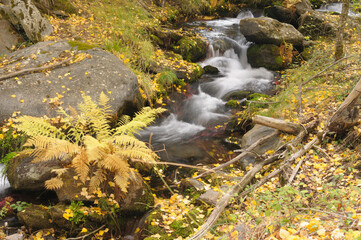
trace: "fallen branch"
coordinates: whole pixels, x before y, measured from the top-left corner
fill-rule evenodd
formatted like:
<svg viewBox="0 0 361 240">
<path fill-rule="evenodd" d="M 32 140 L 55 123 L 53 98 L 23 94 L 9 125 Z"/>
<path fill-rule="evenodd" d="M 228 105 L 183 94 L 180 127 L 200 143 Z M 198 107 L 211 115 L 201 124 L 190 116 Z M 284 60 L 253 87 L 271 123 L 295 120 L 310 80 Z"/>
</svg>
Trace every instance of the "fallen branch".
<svg viewBox="0 0 361 240">
<path fill-rule="evenodd" d="M 140 162 L 148 164 L 161 165 L 167 165 L 183 167 L 188 168 L 196 169 L 204 171 L 208 171 L 215 172 L 211 170 L 213 169 L 205 169 L 202 167 L 200 167 L 192 165 L 183 164 L 179 163 L 165 162 L 149 162 L 144 160 L 138 159 L 132 159 L 133 162 Z"/>
<path fill-rule="evenodd" d="M 266 161 L 257 163 L 251 170 L 250 169 L 247 173 L 241 180 L 238 184 L 234 185 L 217 203 L 214 209 L 210 215 L 207 220 L 194 235 L 187 239 L 191 240 L 200 240 L 205 235 L 218 219 L 220 215 L 228 204 L 231 198 L 235 196 L 239 192 L 245 188 L 251 181 L 254 177 L 266 164 Z M 281 166 L 283 167 L 296 159 L 300 157 L 310 150 L 312 146 L 319 143 L 319 138 L 315 138 L 308 143 L 298 151 L 285 160 L 283 162 Z"/>
<path fill-rule="evenodd" d="M 50 70 L 58 67 L 69 62 L 70 61 L 74 59 L 74 56 L 71 57 L 58 63 L 51 65 L 50 65 L 39 67 L 24 69 L 23 69 L 19 71 L 10 73 L 6 75 L 0 77 L 0 81 L 2 81 L 13 77 L 17 77 L 17 76 L 29 74 L 33 72 L 40 72 L 46 70 Z"/>
<path fill-rule="evenodd" d="M 236 157 L 227 162 L 209 170 L 193 178 L 193 179 L 197 179 L 205 176 L 211 173 L 218 171 L 223 168 L 232 164 L 238 161 L 244 157 L 250 152 L 254 149 L 261 144 L 265 142 L 271 138 L 279 134 L 279 132 L 277 131 L 273 133 L 260 139 L 251 145 L 240 154 Z"/>
<path fill-rule="evenodd" d="M 68 238 L 64 240 L 75 240 L 84 239 L 89 236 L 90 236 L 100 230 L 104 228 L 106 225 L 102 225 L 102 226 L 95 230 L 85 235 L 73 238 Z"/>
<path fill-rule="evenodd" d="M 298 124 L 293 123 L 279 119 L 272 118 L 258 115 L 257 115 L 252 118 L 252 119 L 254 123 L 259 124 L 277 129 L 281 131 L 295 135 L 296 135 L 302 130 L 302 126 Z"/>
<path fill-rule="evenodd" d="M 287 185 L 291 185 L 292 182 L 296 175 L 299 170 L 299 169 L 301 166 L 304 160 L 305 159 L 301 159 L 293 170 L 292 174 L 291 175 L 288 180 Z"/>
</svg>

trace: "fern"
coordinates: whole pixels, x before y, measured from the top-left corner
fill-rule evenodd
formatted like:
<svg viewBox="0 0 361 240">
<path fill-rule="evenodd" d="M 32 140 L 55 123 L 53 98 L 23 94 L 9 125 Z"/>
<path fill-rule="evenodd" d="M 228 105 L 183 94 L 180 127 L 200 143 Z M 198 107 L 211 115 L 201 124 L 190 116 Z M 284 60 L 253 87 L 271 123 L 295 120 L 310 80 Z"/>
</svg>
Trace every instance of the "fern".
<svg viewBox="0 0 361 240">
<path fill-rule="evenodd" d="M 134 137 L 137 132 L 152 123 L 157 115 L 166 110 L 160 108 L 154 109 L 147 107 L 138 112 L 132 120 L 129 116 L 124 116 L 120 119 L 119 124 L 113 131 L 110 126 L 110 111 L 109 98 L 103 93 L 101 93 L 97 105 L 89 96 L 83 95 L 83 103 L 78 105 L 79 112 L 73 108 L 69 106 L 70 114 L 60 107 L 58 113 L 62 115 L 61 126 L 54 126 L 48 119 L 25 116 L 20 117 L 15 120 L 17 129 L 22 131 L 30 137 L 24 146 L 28 147 L 19 154 L 34 156 L 34 162 L 54 160 L 71 159 L 70 167 L 73 168 L 80 181 L 84 184 L 88 184 L 90 190 L 94 191 L 107 179 L 113 178 L 120 191 L 127 192 L 128 181 L 131 176 L 132 171 L 129 165 L 128 161 L 134 159 L 139 159 L 151 163 L 155 161 L 157 156 L 145 143 Z M 63 187 L 62 175 L 68 171 L 68 168 L 53 169 L 57 176 L 45 182 L 45 188 L 54 190 Z"/>
</svg>

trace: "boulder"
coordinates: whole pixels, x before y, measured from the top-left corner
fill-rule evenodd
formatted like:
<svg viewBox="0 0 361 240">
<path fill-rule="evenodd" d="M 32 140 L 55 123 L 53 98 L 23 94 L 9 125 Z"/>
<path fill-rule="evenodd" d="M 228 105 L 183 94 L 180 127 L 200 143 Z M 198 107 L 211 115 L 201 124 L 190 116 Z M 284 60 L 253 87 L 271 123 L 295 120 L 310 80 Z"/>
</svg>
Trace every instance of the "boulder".
<svg viewBox="0 0 361 240">
<path fill-rule="evenodd" d="M 129 113 L 134 112 L 135 108 L 139 107 L 139 101 L 140 97 L 137 78 L 135 74 L 128 68 L 115 56 L 108 52 L 94 48 L 77 52 L 77 61 L 63 65 L 50 71 L 34 72 L 6 79 L 1 81 L 0 90 L 0 121 L 10 117 L 14 111 L 20 111 L 22 114 L 35 116 L 39 117 L 44 115 L 55 116 L 56 112 L 52 110 L 55 104 L 59 104 L 63 101 L 63 108 L 67 111 L 69 105 L 75 108 L 83 101 L 81 94 L 82 92 L 89 96 L 94 100 L 98 99 L 101 92 L 107 93 L 110 98 L 110 102 L 111 110 L 113 114 Z M 0 69 L 0 75 L 4 76 L 10 72 L 14 72 L 25 69 L 34 68 L 48 64 L 55 59 L 63 59 L 70 58 L 70 52 L 77 50 L 77 46 L 71 47 L 67 41 L 61 41 L 59 42 L 41 42 L 30 47 L 12 53 L 6 60 L 9 64 L 3 65 Z"/>
<path fill-rule="evenodd" d="M 33 1 L 35 5 L 41 12 L 49 15 L 52 14 L 60 16 L 65 16 L 71 14 L 75 14 L 78 12 L 76 8 L 71 1 L 67 0 L 35 0 Z"/>
<path fill-rule="evenodd" d="M 296 28 L 298 27 L 298 23 L 297 20 L 299 16 L 298 16 L 296 12 L 292 11 L 291 9 L 276 5 L 264 9 L 264 12 L 265 16 L 272 18 L 284 23 L 288 23 L 292 25 Z"/>
<path fill-rule="evenodd" d="M 33 205 L 35 206 L 30 206 L 25 209 L 17 214 L 19 221 L 27 227 L 34 231 L 41 229 L 48 229 L 52 227 L 50 214 L 48 212 L 47 208 L 45 208 L 41 206 Z"/>
<path fill-rule="evenodd" d="M 10 53 L 10 49 L 19 43 L 24 42 L 24 40 L 21 35 L 17 33 L 10 23 L 9 21 L 4 19 L 5 20 L 0 20 L 0 56 L 6 54 Z"/>
<path fill-rule="evenodd" d="M 300 0 L 302 1 L 298 1 L 294 6 L 295 6 L 296 13 L 300 16 L 305 13 L 308 12 L 313 12 L 312 4 L 311 4 L 309 0 Z"/>
<path fill-rule="evenodd" d="M 7 3 L 6 7 L 8 7 L 7 13 L 10 15 L 9 18 L 14 26 L 20 24 L 25 33 L 29 40 L 33 42 L 37 42 L 41 41 L 43 37 L 52 34 L 53 29 L 49 21 L 41 15 L 40 11 L 37 8 L 32 2 L 31 0 L 6 0 L 5 3 Z"/>
<path fill-rule="evenodd" d="M 274 133 L 276 129 L 256 124 L 255 126 L 242 137 L 242 148 L 245 149 L 260 139 L 264 137 Z M 280 135 L 276 135 L 270 139 L 262 144 L 256 147 L 253 151 L 259 155 L 261 155 L 265 153 L 265 152 L 269 150 L 276 150 L 280 142 Z"/>
<path fill-rule="evenodd" d="M 248 18 L 240 20 L 240 30 L 247 40 L 259 44 L 273 44 L 279 46 L 284 42 L 290 43 L 297 47 L 302 47 L 304 36 L 296 29 L 290 24 L 282 23 L 277 20 L 271 18 L 265 17 L 261 17 L 259 18 Z"/>
<path fill-rule="evenodd" d="M 173 49 L 175 52 L 181 54 L 184 60 L 191 62 L 195 62 L 199 61 L 206 56 L 207 46 L 207 42 L 201 38 L 199 37 L 188 37 L 186 36 L 181 39 Z"/>
<path fill-rule="evenodd" d="M 220 72 L 218 68 L 215 67 L 210 65 L 207 65 L 203 67 L 204 70 L 206 74 L 213 74 L 211 75 L 218 74 Z"/>
<path fill-rule="evenodd" d="M 307 12 L 301 15 L 298 21 L 299 21 L 299 31 L 305 35 L 311 36 L 313 38 L 320 36 L 335 36 L 335 35 L 337 31 L 337 24 L 336 24 L 331 21 L 327 19 L 327 14 L 319 12 L 313 11 L 311 12 Z"/>
<path fill-rule="evenodd" d="M 253 44 L 248 48 L 247 55 L 248 61 L 250 65 L 254 68 L 264 67 L 270 70 L 279 70 L 284 69 L 284 63 L 280 53 L 280 47 L 276 45 L 272 44 Z"/>
<path fill-rule="evenodd" d="M 22 157 L 17 157 L 11 160 L 6 173 L 8 179 L 12 188 L 16 190 L 36 191 L 40 191 L 44 190 L 44 182 L 50 178 L 55 176 L 55 174 L 51 172 L 52 169 L 61 168 L 61 164 L 59 160 L 44 161 L 36 163 L 32 163 L 33 158 L 29 157 L 21 158 Z"/>
</svg>

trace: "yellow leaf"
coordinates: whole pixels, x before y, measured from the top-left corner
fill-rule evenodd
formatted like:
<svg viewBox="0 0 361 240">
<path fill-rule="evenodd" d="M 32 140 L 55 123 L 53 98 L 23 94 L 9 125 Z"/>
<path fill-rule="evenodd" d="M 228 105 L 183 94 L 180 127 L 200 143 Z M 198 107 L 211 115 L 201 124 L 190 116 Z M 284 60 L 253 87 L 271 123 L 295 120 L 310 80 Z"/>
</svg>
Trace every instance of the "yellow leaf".
<svg viewBox="0 0 361 240">
<path fill-rule="evenodd" d="M 286 230 L 281 228 L 279 232 L 279 235 L 282 240 L 284 239 L 288 239 L 289 238 L 291 234 Z"/>
<path fill-rule="evenodd" d="M 81 232 L 85 232 L 84 233 L 88 231 L 86 228 L 82 228 Z"/>
</svg>

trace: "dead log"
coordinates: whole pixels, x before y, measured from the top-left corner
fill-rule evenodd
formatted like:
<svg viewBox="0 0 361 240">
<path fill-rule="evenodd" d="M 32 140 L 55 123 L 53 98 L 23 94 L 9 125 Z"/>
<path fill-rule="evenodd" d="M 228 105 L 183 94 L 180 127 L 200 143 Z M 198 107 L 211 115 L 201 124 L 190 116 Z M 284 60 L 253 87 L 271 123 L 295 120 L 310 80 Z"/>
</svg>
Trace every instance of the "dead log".
<svg viewBox="0 0 361 240">
<path fill-rule="evenodd" d="M 247 173 L 241 180 L 238 184 L 234 185 L 217 203 L 214 209 L 206 221 L 193 236 L 187 239 L 189 240 L 200 240 L 205 235 L 218 219 L 221 214 L 230 201 L 233 197 L 247 186 L 258 172 L 265 166 L 268 161 L 263 161 L 258 163 L 249 171 Z M 292 162 L 306 153 L 312 148 L 312 146 L 319 143 L 319 138 L 315 138 L 312 140 L 299 150 L 293 154 L 285 160 L 283 162 L 280 168 L 282 168 Z"/>
<path fill-rule="evenodd" d="M 328 122 L 327 126 L 329 130 L 329 131 L 339 133 L 341 133 L 354 126 L 358 124 L 359 122 L 359 111 L 355 104 L 361 95 L 361 79 L 360 79 L 351 92 L 340 106 L 335 113 Z"/>
<path fill-rule="evenodd" d="M 267 117 L 258 115 L 256 115 L 252 119 L 254 123 L 259 124 L 277 129 L 284 132 L 291 134 L 296 135 L 302 130 L 302 126 L 298 124 L 292 123 L 284 120 Z"/>
</svg>

